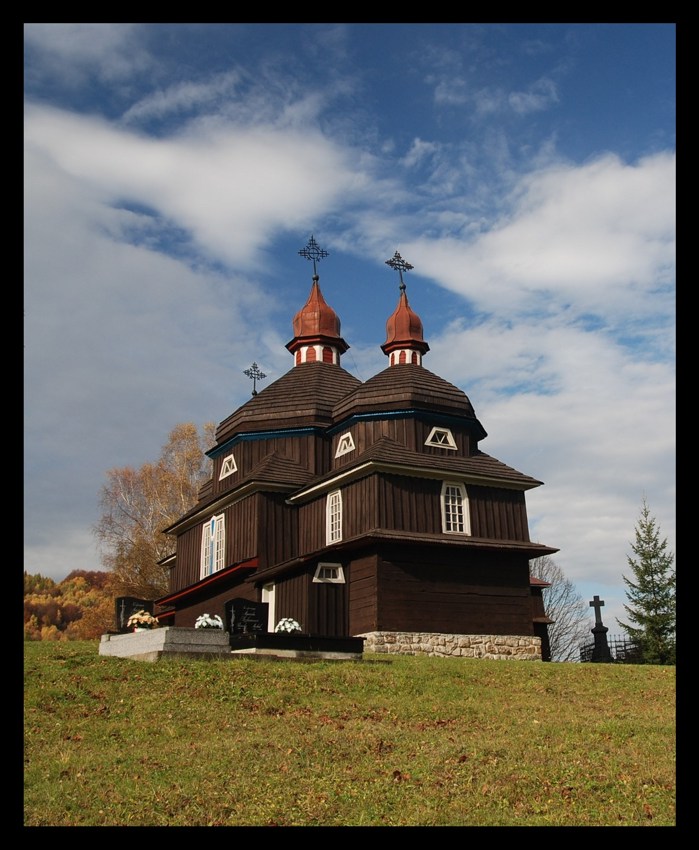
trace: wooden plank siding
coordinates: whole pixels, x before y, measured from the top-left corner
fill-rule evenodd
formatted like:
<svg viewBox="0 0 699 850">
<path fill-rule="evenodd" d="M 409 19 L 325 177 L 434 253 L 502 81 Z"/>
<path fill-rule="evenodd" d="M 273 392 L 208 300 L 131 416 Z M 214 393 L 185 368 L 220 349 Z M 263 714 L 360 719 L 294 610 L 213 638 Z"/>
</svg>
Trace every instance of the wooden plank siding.
<svg viewBox="0 0 699 850">
<path fill-rule="evenodd" d="M 235 578 L 236 583 L 231 585 L 215 594 L 208 595 L 199 601 L 188 599 L 186 606 L 176 610 L 174 626 L 193 628 L 197 618 L 202 614 L 219 615 L 225 624 L 225 603 L 235 598 L 241 598 L 251 601 L 260 602 L 260 591 L 250 583 L 245 583 L 244 576 Z"/>
<path fill-rule="evenodd" d="M 307 591 L 309 580 L 307 573 L 298 573 L 293 575 L 286 576 L 281 580 L 275 583 L 275 617 L 274 615 L 275 625 L 283 618 L 291 618 L 297 621 L 305 631 L 309 631 L 309 616 L 308 595 Z"/>
<path fill-rule="evenodd" d="M 467 634 L 534 634 L 528 585 L 528 561 L 521 557 L 466 555 L 450 557 L 445 554 L 417 547 L 409 552 L 383 557 L 378 564 L 377 585 L 377 630 L 441 632 Z"/>
<path fill-rule="evenodd" d="M 258 496 L 260 505 L 256 533 L 259 543 L 257 553 L 261 569 L 271 565 L 289 560 L 296 557 L 298 553 L 298 514 L 295 508 L 286 504 L 286 495 L 277 493 Z"/>
<path fill-rule="evenodd" d="M 312 573 L 307 576 L 309 582 L 308 587 L 309 611 L 307 621 L 307 630 L 312 634 L 324 635 L 341 637 L 349 634 L 348 611 L 348 584 L 337 584 L 312 582 Z M 347 568 L 345 568 L 345 578 L 347 582 Z"/>
<path fill-rule="evenodd" d="M 242 440 L 222 455 L 214 459 L 213 480 L 213 490 L 216 495 L 220 495 L 238 486 L 263 459 L 274 452 L 293 461 L 308 470 L 313 475 L 323 474 L 330 469 L 331 439 L 327 437 L 313 433 L 280 436 L 254 440 Z M 229 454 L 233 454 L 237 468 L 236 472 L 218 481 L 223 461 Z"/>
<path fill-rule="evenodd" d="M 348 566 L 348 573 L 347 577 L 349 592 L 349 635 L 356 635 L 377 630 L 377 555 L 372 553 L 352 560 Z"/>
<path fill-rule="evenodd" d="M 524 491 L 479 486 L 467 484 L 470 511 L 472 536 L 500 540 L 514 540 L 530 543 Z"/>
<path fill-rule="evenodd" d="M 333 468 L 340 468 L 355 461 L 358 455 L 367 450 L 381 437 L 388 437 L 405 446 L 408 450 L 420 452 L 434 456 L 455 457 L 468 457 L 470 453 L 470 436 L 464 429 L 450 428 L 457 446 L 456 450 L 432 446 L 426 446 L 425 443 L 434 425 L 430 422 L 412 418 L 389 418 L 356 422 L 350 427 L 339 432 L 334 436 L 332 446 Z M 334 458 L 339 440 L 345 433 L 350 433 L 355 446 L 354 450 L 338 458 Z"/>
<path fill-rule="evenodd" d="M 257 523 L 259 494 L 253 494 L 224 508 L 222 512 L 225 519 L 225 551 L 224 566 L 228 566 L 257 556 Z M 212 516 L 213 512 L 196 525 L 179 535 L 177 541 L 177 562 L 170 575 L 170 593 L 200 581 L 202 530 L 204 525 Z"/>
</svg>

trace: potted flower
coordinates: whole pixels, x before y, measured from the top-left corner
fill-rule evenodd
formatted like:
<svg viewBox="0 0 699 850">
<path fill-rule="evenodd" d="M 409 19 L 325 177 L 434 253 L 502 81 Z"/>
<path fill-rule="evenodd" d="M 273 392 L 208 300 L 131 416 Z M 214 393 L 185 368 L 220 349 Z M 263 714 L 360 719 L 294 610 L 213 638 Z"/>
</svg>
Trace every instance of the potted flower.
<svg viewBox="0 0 699 850">
<path fill-rule="evenodd" d="M 159 625 L 158 618 L 143 609 L 141 609 L 130 616 L 127 622 L 127 628 L 133 628 L 134 632 L 146 630 L 149 630 Z"/>
<path fill-rule="evenodd" d="M 275 633 L 294 634 L 302 634 L 302 628 L 298 622 L 291 618 L 281 618 L 275 627 Z"/>
<path fill-rule="evenodd" d="M 214 615 L 212 616 L 207 613 L 200 615 L 195 622 L 195 629 L 215 629 L 224 630 L 224 625 L 222 619 L 219 615 Z"/>
</svg>

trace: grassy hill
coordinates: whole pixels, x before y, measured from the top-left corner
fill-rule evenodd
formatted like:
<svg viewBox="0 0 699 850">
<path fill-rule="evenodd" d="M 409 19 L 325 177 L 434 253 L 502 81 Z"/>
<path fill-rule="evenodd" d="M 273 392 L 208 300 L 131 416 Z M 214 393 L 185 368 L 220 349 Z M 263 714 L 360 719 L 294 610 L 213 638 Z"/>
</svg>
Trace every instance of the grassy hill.
<svg viewBox="0 0 699 850">
<path fill-rule="evenodd" d="M 98 641 L 25 642 L 25 826 L 675 826 L 675 667 L 574 664 L 367 655 L 359 662 L 302 662 L 241 658 L 217 660 L 169 659 L 153 664 L 98 655 Z"/>
</svg>

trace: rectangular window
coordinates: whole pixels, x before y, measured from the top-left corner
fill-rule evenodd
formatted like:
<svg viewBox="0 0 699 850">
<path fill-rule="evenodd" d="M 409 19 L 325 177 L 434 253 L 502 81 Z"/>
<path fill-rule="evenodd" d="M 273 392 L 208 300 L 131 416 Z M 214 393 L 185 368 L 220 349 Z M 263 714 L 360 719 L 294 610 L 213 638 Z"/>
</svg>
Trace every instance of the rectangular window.
<svg viewBox="0 0 699 850">
<path fill-rule="evenodd" d="M 204 578 L 212 573 L 221 569 L 225 566 L 225 532 L 224 515 L 220 514 L 211 518 L 203 527 L 201 557 L 200 578 Z"/>
<path fill-rule="evenodd" d="M 465 486 L 461 483 L 453 482 L 444 482 L 442 486 L 441 501 L 443 532 L 448 533 L 470 534 L 470 522 L 468 502 Z"/>
<path fill-rule="evenodd" d="M 330 544 L 342 541 L 342 505 L 341 492 L 338 490 L 328 494 L 326 504 L 326 544 Z"/>
</svg>

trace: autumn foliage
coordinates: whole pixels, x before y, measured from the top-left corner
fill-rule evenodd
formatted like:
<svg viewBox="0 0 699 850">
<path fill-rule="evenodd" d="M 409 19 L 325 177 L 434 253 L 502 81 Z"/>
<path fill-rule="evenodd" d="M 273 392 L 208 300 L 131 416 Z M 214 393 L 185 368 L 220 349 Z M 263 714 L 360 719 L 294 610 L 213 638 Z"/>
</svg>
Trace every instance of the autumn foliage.
<svg viewBox="0 0 699 850">
<path fill-rule="evenodd" d="M 110 573 L 99 571 L 74 570 L 62 581 L 57 583 L 49 577 L 24 573 L 24 640 L 48 640 L 57 641 L 94 639 L 113 629 L 115 620 L 114 599 Z"/>
<path fill-rule="evenodd" d="M 103 552 L 102 563 L 111 574 L 115 595 L 134 596 L 145 599 L 155 599 L 168 592 L 168 569 L 159 562 L 172 553 L 175 544 L 162 531 L 195 505 L 201 487 L 211 475 L 211 464 L 204 452 L 212 444 L 214 428 L 212 424 L 205 425 L 201 437 L 194 423 L 183 423 L 173 428 L 157 462 L 144 463 L 140 468 L 125 467 L 108 470 L 101 496 L 102 515 L 94 530 Z"/>
</svg>

